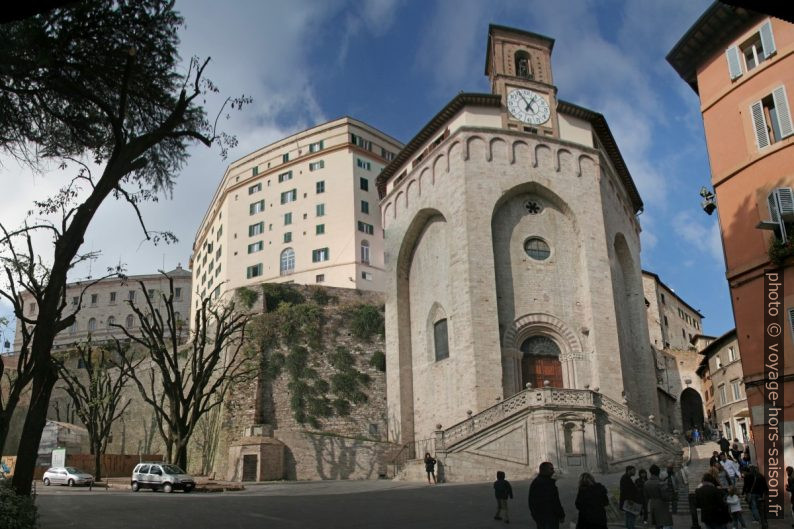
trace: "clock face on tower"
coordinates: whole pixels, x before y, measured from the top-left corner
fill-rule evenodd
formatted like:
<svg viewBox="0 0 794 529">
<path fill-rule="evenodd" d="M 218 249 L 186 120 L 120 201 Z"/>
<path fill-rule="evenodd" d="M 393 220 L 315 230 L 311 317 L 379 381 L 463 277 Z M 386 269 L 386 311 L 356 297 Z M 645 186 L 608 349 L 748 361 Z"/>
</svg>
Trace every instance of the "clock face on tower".
<svg viewBox="0 0 794 529">
<path fill-rule="evenodd" d="M 517 119 L 525 123 L 539 125 L 545 123 L 550 118 L 550 111 L 548 102 L 540 95 L 530 90 L 518 88 L 520 89 L 512 89 L 507 96 L 507 107 L 510 113 Z"/>
</svg>

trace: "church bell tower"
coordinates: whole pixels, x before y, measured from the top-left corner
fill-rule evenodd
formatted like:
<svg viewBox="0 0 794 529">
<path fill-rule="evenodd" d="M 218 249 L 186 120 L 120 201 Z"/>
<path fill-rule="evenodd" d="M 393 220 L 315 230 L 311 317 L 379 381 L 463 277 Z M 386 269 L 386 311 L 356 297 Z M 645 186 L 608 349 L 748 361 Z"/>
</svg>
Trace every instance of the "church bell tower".
<svg viewBox="0 0 794 529">
<path fill-rule="evenodd" d="M 530 32 L 496 25 L 489 25 L 485 74 L 490 78 L 492 93 L 502 95 L 503 111 L 503 128 L 559 138 L 557 114 L 556 88 L 553 84 L 551 65 L 551 54 L 554 43 L 553 39 Z"/>
</svg>

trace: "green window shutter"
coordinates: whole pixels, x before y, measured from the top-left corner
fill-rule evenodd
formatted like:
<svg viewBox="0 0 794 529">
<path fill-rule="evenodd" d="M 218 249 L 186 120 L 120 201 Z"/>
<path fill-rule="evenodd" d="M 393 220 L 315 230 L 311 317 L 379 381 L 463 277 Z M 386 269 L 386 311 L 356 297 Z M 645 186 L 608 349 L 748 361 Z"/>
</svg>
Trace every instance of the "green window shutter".
<svg viewBox="0 0 794 529">
<path fill-rule="evenodd" d="M 737 46 L 732 46 L 726 50 L 726 54 L 729 70 L 731 81 L 741 76 L 742 72 L 739 51 Z"/>
<path fill-rule="evenodd" d="M 770 143 L 762 101 L 757 101 L 751 105 L 750 109 L 758 147 L 761 149 L 768 147 Z"/>
<path fill-rule="evenodd" d="M 775 107 L 777 114 L 781 139 L 790 136 L 794 133 L 794 125 L 793 127 L 785 88 L 782 84 L 772 92 Z"/>
<path fill-rule="evenodd" d="M 761 27 L 759 31 L 762 45 L 764 53 L 764 58 L 768 58 L 776 52 L 776 49 L 770 21 L 766 21 Z"/>
</svg>

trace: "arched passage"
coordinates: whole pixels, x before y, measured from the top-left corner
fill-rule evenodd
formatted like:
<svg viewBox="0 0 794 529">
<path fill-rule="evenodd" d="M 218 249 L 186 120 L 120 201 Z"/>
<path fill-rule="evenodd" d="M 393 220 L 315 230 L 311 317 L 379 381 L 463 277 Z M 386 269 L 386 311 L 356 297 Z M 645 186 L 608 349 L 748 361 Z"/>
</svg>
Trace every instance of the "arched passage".
<svg viewBox="0 0 794 529">
<path fill-rule="evenodd" d="M 560 348 L 551 338 L 541 335 L 528 337 L 521 345 L 522 357 L 521 365 L 522 369 L 522 387 L 526 387 L 526 383 L 531 383 L 533 387 L 543 387 L 547 384 L 552 387 L 563 387 L 562 366 L 560 359 Z"/>
<path fill-rule="evenodd" d="M 691 388 L 685 388 L 681 394 L 680 400 L 681 408 L 682 426 L 685 430 L 690 429 L 695 427 L 702 428 L 704 421 L 703 402 L 699 393 L 695 390 Z"/>
</svg>

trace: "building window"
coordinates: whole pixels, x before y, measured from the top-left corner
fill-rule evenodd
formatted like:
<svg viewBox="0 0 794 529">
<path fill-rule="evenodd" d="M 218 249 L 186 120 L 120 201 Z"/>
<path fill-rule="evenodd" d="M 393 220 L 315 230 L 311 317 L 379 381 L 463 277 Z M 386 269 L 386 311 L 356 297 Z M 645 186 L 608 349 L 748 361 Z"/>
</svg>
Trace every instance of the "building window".
<svg viewBox="0 0 794 529">
<path fill-rule="evenodd" d="M 72 299 L 72 305 L 74 306 L 78 305 L 79 299 L 79 297 L 75 296 Z"/>
<path fill-rule="evenodd" d="M 309 163 L 309 169 L 310 171 L 314 171 L 325 168 L 324 167 L 324 160 L 320 160 L 315 162 Z"/>
<path fill-rule="evenodd" d="M 107 327 L 110 328 L 114 325 L 115 325 L 115 317 L 113 316 L 109 316 L 107 320 Z"/>
<path fill-rule="evenodd" d="M 363 149 L 370 151 L 372 150 L 372 141 L 366 140 L 360 136 L 351 133 L 351 143 Z"/>
<path fill-rule="evenodd" d="M 291 212 L 289 213 L 285 213 L 284 216 L 284 225 L 291 225 L 292 223 L 292 214 Z"/>
<path fill-rule="evenodd" d="M 258 184 L 253 185 L 248 188 L 248 191 L 249 195 L 259 192 L 262 190 L 262 184 L 260 183 L 256 183 Z"/>
<path fill-rule="evenodd" d="M 661 293 L 661 300 L 662 304 L 666 304 L 665 297 L 664 293 Z"/>
<path fill-rule="evenodd" d="M 292 236 L 291 232 L 285 232 L 283 235 L 283 241 L 284 243 L 288 243 L 292 241 Z"/>
<path fill-rule="evenodd" d="M 316 207 L 316 215 L 317 217 L 321 217 L 325 215 L 325 211 L 324 204 L 317 204 Z"/>
<path fill-rule="evenodd" d="M 321 235 L 325 233 L 325 229 L 324 224 L 317 224 L 316 226 L 316 230 L 315 234 L 317 235 Z"/>
<path fill-rule="evenodd" d="M 325 282 L 325 275 L 323 274 L 317 274 L 315 280 L 316 278 L 316 283 L 321 283 Z"/>
<path fill-rule="evenodd" d="M 361 213 L 365 214 L 369 214 L 369 203 L 366 201 L 362 200 L 360 205 Z"/>
<path fill-rule="evenodd" d="M 129 314 L 126 318 L 125 327 L 129 329 L 134 328 L 134 316 Z"/>
<path fill-rule="evenodd" d="M 309 152 L 312 153 L 318 152 L 323 149 L 324 143 L 322 140 L 321 141 L 309 144 Z"/>
<path fill-rule="evenodd" d="M 549 258 L 550 254 L 550 249 L 547 243 L 543 240 L 537 237 L 530 237 L 524 243 L 524 249 L 527 255 L 531 258 L 538 261 L 543 261 Z"/>
<path fill-rule="evenodd" d="M 260 200 L 249 205 L 249 215 L 253 215 L 264 211 L 265 207 L 265 202 L 264 200 Z"/>
<path fill-rule="evenodd" d="M 368 241 L 362 239 L 360 248 L 361 260 L 362 263 L 369 264 L 370 262 L 370 246 Z"/>
<path fill-rule="evenodd" d="M 70 326 L 69 331 L 70 334 L 75 334 L 77 331 L 77 321 L 74 321 L 72 325 Z"/>
<path fill-rule="evenodd" d="M 776 48 L 770 22 L 766 21 L 759 29 L 759 31 L 739 45 L 732 46 L 726 50 L 726 55 L 730 78 L 734 80 L 743 74 L 742 65 L 744 61 L 744 70 L 749 72 L 776 52 Z"/>
<path fill-rule="evenodd" d="M 734 379 L 736 380 L 731 381 L 731 384 L 733 396 L 733 400 L 736 401 L 741 400 L 741 383 L 739 379 Z"/>
<path fill-rule="evenodd" d="M 258 170 L 258 166 L 254 166 L 252 169 L 252 176 L 257 176 L 259 172 Z"/>
<path fill-rule="evenodd" d="M 216 236 L 216 240 L 219 240 L 223 232 L 223 225 L 219 226 Z M 263 206 L 264 208 L 264 203 Z"/>
<path fill-rule="evenodd" d="M 98 298 L 98 294 L 91 294 L 91 306 L 96 306 L 97 304 Z"/>
<path fill-rule="evenodd" d="M 278 175 L 278 182 L 281 183 L 285 181 L 291 180 L 293 176 L 292 171 L 288 171 Z"/>
<path fill-rule="evenodd" d="M 94 318 L 90 318 L 88 322 L 88 331 L 91 332 L 96 330 L 96 319 Z"/>
<path fill-rule="evenodd" d="M 362 221 L 358 221 L 358 231 L 371 235 L 374 234 L 374 226 L 370 224 L 366 223 Z"/>
<path fill-rule="evenodd" d="M 360 189 L 364 191 L 368 191 L 368 181 L 366 178 L 362 177 L 360 177 Z"/>
<path fill-rule="evenodd" d="M 438 361 L 449 357 L 448 338 L 447 319 L 442 319 L 434 324 L 434 336 L 435 356 L 435 360 Z"/>
<path fill-rule="evenodd" d="M 263 267 L 261 263 L 247 267 L 246 272 L 246 277 L 250 279 L 251 278 L 261 276 L 262 274 Z"/>
<path fill-rule="evenodd" d="M 329 248 L 323 248 L 317 249 L 312 251 L 312 262 L 321 262 L 329 260 Z"/>
<path fill-rule="evenodd" d="M 222 246 L 219 245 L 219 246 L 215 253 L 215 259 L 218 260 L 222 254 Z"/>
<path fill-rule="evenodd" d="M 733 346 L 729 346 L 728 349 L 728 362 L 732 362 L 736 360 L 736 356 L 735 347 Z"/>
<path fill-rule="evenodd" d="M 725 384 L 720 384 L 718 389 L 719 389 L 720 404 L 723 405 L 727 403 L 727 397 Z"/>
<path fill-rule="evenodd" d="M 665 326 L 669 326 L 668 320 L 667 316 L 665 316 L 663 317 L 664 321 L 664 324 Z"/>
<path fill-rule="evenodd" d="M 316 184 L 316 192 L 317 194 L 321 194 L 325 192 L 325 182 L 323 181 L 318 181 Z"/>
<path fill-rule="evenodd" d="M 762 149 L 785 138 L 794 134 L 794 128 L 791 117 L 785 87 L 781 85 L 773 90 L 771 94 L 751 104 L 750 109 L 758 148 Z"/>
<path fill-rule="evenodd" d="M 514 58 L 515 60 L 515 73 L 517 77 L 528 79 L 533 79 L 532 71 L 529 54 L 525 50 L 521 50 L 516 53 Z"/>
<path fill-rule="evenodd" d="M 722 367 L 722 363 L 721 358 L 719 355 L 719 353 L 718 352 L 715 356 L 715 364 L 717 369 L 719 369 Z"/>
<path fill-rule="evenodd" d="M 287 203 L 294 202 L 297 198 L 297 193 L 296 188 L 288 191 L 281 193 L 281 197 L 280 199 L 282 205 Z"/>
<path fill-rule="evenodd" d="M 381 155 L 385 160 L 390 161 L 394 159 L 395 155 L 394 153 L 389 151 L 384 148 L 381 148 Z"/>
<path fill-rule="evenodd" d="M 360 158 L 357 158 L 357 167 L 367 170 L 371 170 L 371 162 L 364 160 Z"/>
<path fill-rule="evenodd" d="M 247 249 L 247 253 L 249 254 L 258 252 L 263 250 L 263 241 L 257 241 L 259 242 L 252 243 L 248 245 Z"/>
<path fill-rule="evenodd" d="M 109 293 L 109 298 L 110 304 L 115 304 L 116 300 L 116 293 L 115 291 Z"/>
<path fill-rule="evenodd" d="M 128 291 L 128 300 L 130 301 L 134 301 L 135 299 L 135 293 L 137 293 L 133 290 L 129 290 L 131 291 Z"/>
<path fill-rule="evenodd" d="M 362 271 L 361 276 L 362 279 L 365 280 L 370 281 L 374 278 L 373 277 L 372 273 L 364 271 Z"/>
<path fill-rule="evenodd" d="M 289 153 L 286 153 L 282 155 L 282 163 L 286 163 L 289 162 Z"/>
<path fill-rule="evenodd" d="M 280 275 L 286 275 L 290 274 L 294 272 L 295 264 L 295 256 L 293 248 L 288 248 L 283 250 L 280 256 Z"/>
<path fill-rule="evenodd" d="M 255 236 L 263 233 L 264 229 L 264 223 L 263 221 L 255 224 L 249 225 L 248 231 L 249 237 L 251 236 Z"/>
<path fill-rule="evenodd" d="M 176 287 L 174 290 L 175 299 L 177 300 L 181 300 L 182 294 L 182 288 L 180 287 Z"/>
</svg>

